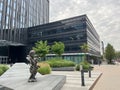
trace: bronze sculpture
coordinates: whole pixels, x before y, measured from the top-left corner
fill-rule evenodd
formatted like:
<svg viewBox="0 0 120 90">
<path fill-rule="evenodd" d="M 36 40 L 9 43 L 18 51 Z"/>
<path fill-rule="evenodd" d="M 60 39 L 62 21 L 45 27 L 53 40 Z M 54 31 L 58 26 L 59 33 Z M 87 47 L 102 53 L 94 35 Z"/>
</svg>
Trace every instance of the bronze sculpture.
<svg viewBox="0 0 120 90">
<path fill-rule="evenodd" d="M 36 51 L 32 50 L 29 52 L 29 56 L 28 54 L 26 58 L 30 63 L 30 72 L 31 74 L 29 78 L 28 82 L 36 82 L 37 81 L 35 77 L 35 76 L 37 73 L 38 66 L 37 65 L 37 57 L 35 56 L 35 52 Z"/>
</svg>

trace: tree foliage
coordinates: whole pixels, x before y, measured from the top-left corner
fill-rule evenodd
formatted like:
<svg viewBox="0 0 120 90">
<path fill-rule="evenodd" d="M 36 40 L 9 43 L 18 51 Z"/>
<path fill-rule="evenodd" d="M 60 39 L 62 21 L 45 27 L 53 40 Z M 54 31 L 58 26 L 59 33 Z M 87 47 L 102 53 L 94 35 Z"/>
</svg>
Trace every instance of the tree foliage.
<svg viewBox="0 0 120 90">
<path fill-rule="evenodd" d="M 41 57 L 45 57 L 47 53 L 48 55 L 50 47 L 51 46 L 47 45 L 47 41 L 37 41 L 39 42 L 35 43 L 35 47 L 33 47 L 33 50 L 35 50 L 36 54 Z"/>
<path fill-rule="evenodd" d="M 81 50 L 85 53 L 87 53 L 89 51 L 89 47 L 88 44 L 84 43 L 81 47 L 80 45 Z"/>
<path fill-rule="evenodd" d="M 112 60 L 115 56 L 115 50 L 112 45 L 108 43 L 105 49 L 105 58 L 107 59 L 108 63 L 112 63 Z"/>
<path fill-rule="evenodd" d="M 84 43 L 84 44 L 80 46 L 80 47 L 82 51 L 82 52 L 87 53 L 89 50 L 89 45 L 86 43 Z M 86 61 L 87 57 L 86 59 L 86 54 L 84 54 L 84 61 Z"/>
<path fill-rule="evenodd" d="M 51 48 L 52 52 L 57 55 L 59 56 L 63 55 L 61 54 L 64 53 L 65 46 L 64 43 L 60 42 L 54 42 L 54 43 Z"/>
<path fill-rule="evenodd" d="M 120 60 L 120 51 L 116 51 L 118 52 L 115 52 L 115 58 L 116 60 Z"/>
</svg>

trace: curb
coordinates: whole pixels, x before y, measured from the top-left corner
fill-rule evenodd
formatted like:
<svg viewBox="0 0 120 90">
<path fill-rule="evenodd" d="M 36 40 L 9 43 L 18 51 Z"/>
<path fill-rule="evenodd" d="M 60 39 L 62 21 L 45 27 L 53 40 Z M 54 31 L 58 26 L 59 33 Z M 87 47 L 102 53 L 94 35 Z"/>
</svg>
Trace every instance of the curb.
<svg viewBox="0 0 120 90">
<path fill-rule="evenodd" d="M 93 84 L 89 89 L 89 90 L 93 90 L 93 89 L 97 82 L 99 80 L 103 73 L 101 73 L 98 78 L 97 78 Z"/>
</svg>

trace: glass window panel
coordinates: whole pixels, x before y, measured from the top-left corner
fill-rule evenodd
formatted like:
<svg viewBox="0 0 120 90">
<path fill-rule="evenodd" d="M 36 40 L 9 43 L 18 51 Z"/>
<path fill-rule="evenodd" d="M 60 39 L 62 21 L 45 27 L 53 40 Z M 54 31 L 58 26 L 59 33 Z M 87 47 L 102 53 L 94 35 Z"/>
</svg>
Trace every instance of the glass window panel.
<svg viewBox="0 0 120 90">
<path fill-rule="evenodd" d="M 0 6 L 0 11 L 2 11 L 3 3 L 1 1 Z"/>
<path fill-rule="evenodd" d="M 0 20 L 1 22 L 2 15 L 1 11 L 0 14 Z"/>
<path fill-rule="evenodd" d="M 10 5 L 10 1 L 12 0 L 8 0 L 8 5 Z"/>
</svg>

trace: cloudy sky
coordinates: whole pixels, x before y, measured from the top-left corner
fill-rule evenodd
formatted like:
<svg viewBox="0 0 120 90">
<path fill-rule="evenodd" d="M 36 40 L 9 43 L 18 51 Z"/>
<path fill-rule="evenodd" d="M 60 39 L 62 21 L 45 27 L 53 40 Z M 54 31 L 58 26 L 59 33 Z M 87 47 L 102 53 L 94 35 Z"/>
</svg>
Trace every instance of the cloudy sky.
<svg viewBox="0 0 120 90">
<path fill-rule="evenodd" d="M 50 0 L 50 21 L 55 21 L 63 19 L 68 18 L 85 14 L 87 14 L 88 17 L 92 23 L 96 30 L 100 36 L 100 39 L 104 41 L 105 45 L 108 43 L 112 44 L 113 46 L 116 50 L 120 50 L 120 0 Z"/>
</svg>

